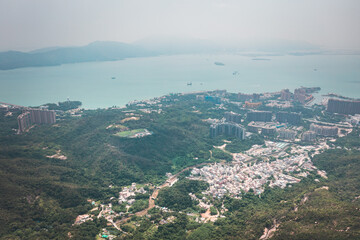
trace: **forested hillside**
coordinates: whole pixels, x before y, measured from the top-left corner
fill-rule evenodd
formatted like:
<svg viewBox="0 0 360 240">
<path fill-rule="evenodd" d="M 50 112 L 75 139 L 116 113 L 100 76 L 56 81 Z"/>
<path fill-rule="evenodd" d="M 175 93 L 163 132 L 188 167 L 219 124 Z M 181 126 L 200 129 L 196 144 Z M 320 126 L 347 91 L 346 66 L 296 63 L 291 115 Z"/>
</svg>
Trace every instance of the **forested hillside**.
<svg viewBox="0 0 360 240">
<path fill-rule="evenodd" d="M 0 190 L 1 194 L 0 209 L 0 239 L 66 239 L 70 236 L 74 239 L 93 239 L 100 229 L 106 227 L 106 220 L 101 218 L 78 225 L 72 226 L 77 216 L 88 212 L 93 206 L 86 200 L 91 199 L 108 202 L 111 197 L 118 198 L 120 190 L 134 182 L 158 185 L 164 182 L 166 172 L 176 173 L 188 166 L 193 166 L 204 162 L 223 161 L 231 161 L 230 155 L 212 147 L 224 144 L 222 138 L 209 138 L 209 123 L 203 120 L 210 118 L 219 118 L 225 113 L 224 109 L 215 109 L 211 103 L 197 102 L 190 97 L 185 96 L 179 101 L 173 101 L 171 97 L 162 105 L 162 111 L 144 112 L 130 105 L 125 109 L 82 110 L 80 117 L 67 114 L 59 114 L 57 123 L 53 125 L 39 125 L 20 135 L 14 134 L 17 127 L 16 118 L 21 112 L 14 111 L 11 117 L 0 113 Z M 359 130 L 354 130 L 349 136 L 327 143 L 336 148 L 317 155 L 312 160 L 315 166 L 327 172 L 328 179 L 322 178 L 314 172 L 299 183 L 283 189 L 267 187 L 262 194 L 257 195 L 251 190 L 239 199 L 232 198 L 226 195 L 223 199 L 212 199 L 214 205 L 210 210 L 214 216 L 223 205 L 228 210 L 214 223 L 197 223 L 182 211 L 202 211 L 190 197 L 188 193 L 194 193 L 199 198 L 203 197 L 201 192 L 209 187 L 205 183 L 187 180 L 182 177 L 172 188 L 162 188 L 156 203 L 177 212 L 164 212 L 156 208 L 149 210 L 147 217 L 132 216 L 128 225 L 121 226 L 127 231 L 119 239 L 259 239 L 263 234 L 265 228 L 276 230 L 272 239 L 356 239 L 360 237 L 360 174 Z M 247 143 L 231 139 L 232 143 L 226 148 L 231 152 L 237 149 L 247 150 L 251 144 L 263 144 L 263 138 L 255 134 Z M 148 129 L 153 134 L 140 138 L 125 138 L 117 136 L 115 132 L 130 129 Z M 140 210 L 146 208 L 147 201 L 142 200 L 133 206 Z M 162 219 L 175 219 L 158 226 Z M 66 158 L 55 158 L 56 154 L 66 156 Z M 124 206 L 117 205 L 118 210 Z M 209 150 L 214 150 L 211 155 Z"/>
<path fill-rule="evenodd" d="M 192 112 L 187 104 L 180 104 L 164 110 L 162 114 L 153 113 L 149 114 L 139 113 L 140 119 L 136 121 L 128 121 L 123 124 L 132 129 L 139 128 L 146 128 L 152 131 L 153 135 L 144 138 L 136 139 L 117 138 L 110 129 L 106 129 L 109 125 L 120 122 L 129 117 L 120 110 L 86 110 L 80 118 L 64 117 L 52 126 L 44 125 L 36 126 L 28 132 L 21 135 L 16 135 L 14 129 L 18 128 L 16 118 L 21 112 L 14 112 L 11 117 L 0 114 L 0 160 L 1 164 L 0 177 L 1 200 L 0 204 L 0 236 L 8 235 L 21 237 L 50 239 L 58 235 L 65 236 L 69 230 L 76 216 L 87 211 L 90 206 L 86 203 L 87 198 L 105 199 L 111 196 L 116 197 L 119 189 L 115 188 L 110 189 L 108 185 L 123 186 L 136 182 L 141 183 L 149 182 L 158 183 L 164 180 L 165 173 L 180 169 L 188 164 L 199 163 L 208 160 L 211 146 L 208 139 L 208 124 L 200 120 L 203 116 Z M 68 158 L 65 160 L 45 157 L 54 154 L 59 150 Z M 186 162 L 189 158 L 193 162 Z"/>
</svg>

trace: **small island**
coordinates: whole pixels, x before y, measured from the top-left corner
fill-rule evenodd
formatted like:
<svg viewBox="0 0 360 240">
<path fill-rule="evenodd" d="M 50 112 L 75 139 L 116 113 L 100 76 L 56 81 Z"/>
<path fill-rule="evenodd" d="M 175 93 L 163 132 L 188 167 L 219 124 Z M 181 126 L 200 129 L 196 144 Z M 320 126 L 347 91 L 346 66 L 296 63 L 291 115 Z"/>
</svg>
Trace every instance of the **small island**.
<svg viewBox="0 0 360 240">
<path fill-rule="evenodd" d="M 251 60 L 258 61 L 269 61 L 272 59 L 266 58 L 254 58 Z"/>
</svg>

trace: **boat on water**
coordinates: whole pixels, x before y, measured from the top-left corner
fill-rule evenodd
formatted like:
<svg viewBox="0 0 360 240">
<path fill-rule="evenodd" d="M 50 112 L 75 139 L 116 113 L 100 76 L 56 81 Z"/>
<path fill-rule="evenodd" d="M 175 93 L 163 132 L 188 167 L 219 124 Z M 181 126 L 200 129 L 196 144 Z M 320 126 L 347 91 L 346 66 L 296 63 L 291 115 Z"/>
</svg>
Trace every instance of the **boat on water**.
<svg viewBox="0 0 360 240">
<path fill-rule="evenodd" d="M 192 84 L 192 82 L 188 82 L 187 85 L 187 86 L 191 86 Z"/>
<path fill-rule="evenodd" d="M 116 79 L 116 77 L 112 77 L 111 79 Z"/>
</svg>

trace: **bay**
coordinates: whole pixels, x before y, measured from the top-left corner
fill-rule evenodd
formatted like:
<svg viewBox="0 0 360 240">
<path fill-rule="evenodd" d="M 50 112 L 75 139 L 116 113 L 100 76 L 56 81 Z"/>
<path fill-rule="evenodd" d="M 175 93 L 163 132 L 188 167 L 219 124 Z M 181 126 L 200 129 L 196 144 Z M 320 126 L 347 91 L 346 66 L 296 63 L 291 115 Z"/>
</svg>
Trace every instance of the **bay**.
<svg viewBox="0 0 360 240">
<path fill-rule="evenodd" d="M 122 61 L 81 63 L 47 67 L 28 68 L 0 71 L 0 101 L 25 106 L 36 106 L 47 103 L 69 100 L 79 100 L 83 102 L 83 107 L 92 109 L 116 106 L 123 106 L 130 101 L 147 99 L 172 93 L 225 89 L 231 92 L 255 93 L 277 91 L 288 87 L 291 91 L 300 86 L 323 88 L 321 93 L 335 93 L 351 97 L 360 98 L 360 55 L 344 55 L 268 56 L 258 58 L 233 54 L 235 55 L 181 55 L 126 59 Z M 216 62 L 224 65 L 214 64 Z"/>
</svg>

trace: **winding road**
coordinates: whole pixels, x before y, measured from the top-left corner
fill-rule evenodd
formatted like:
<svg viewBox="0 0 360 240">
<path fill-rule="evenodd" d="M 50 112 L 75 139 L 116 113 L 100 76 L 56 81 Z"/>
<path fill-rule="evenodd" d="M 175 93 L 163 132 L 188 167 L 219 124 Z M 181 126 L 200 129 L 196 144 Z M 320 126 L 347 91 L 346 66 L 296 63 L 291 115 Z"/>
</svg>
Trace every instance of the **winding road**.
<svg viewBox="0 0 360 240">
<path fill-rule="evenodd" d="M 152 194 L 149 198 L 149 204 L 148 208 L 145 209 L 134 214 L 130 214 L 129 216 L 118 221 L 117 220 L 117 224 L 120 224 L 125 222 L 131 218 L 131 216 L 135 215 L 138 216 L 143 216 L 147 214 L 149 210 L 155 207 L 155 199 L 156 199 L 158 195 L 160 190 L 165 187 L 171 186 L 177 179 L 178 176 L 182 173 L 188 170 L 193 168 L 202 166 L 210 164 L 212 164 L 207 162 L 208 163 L 203 163 L 191 166 L 184 169 L 174 175 L 170 178 L 163 184 L 156 188 Z"/>
</svg>

